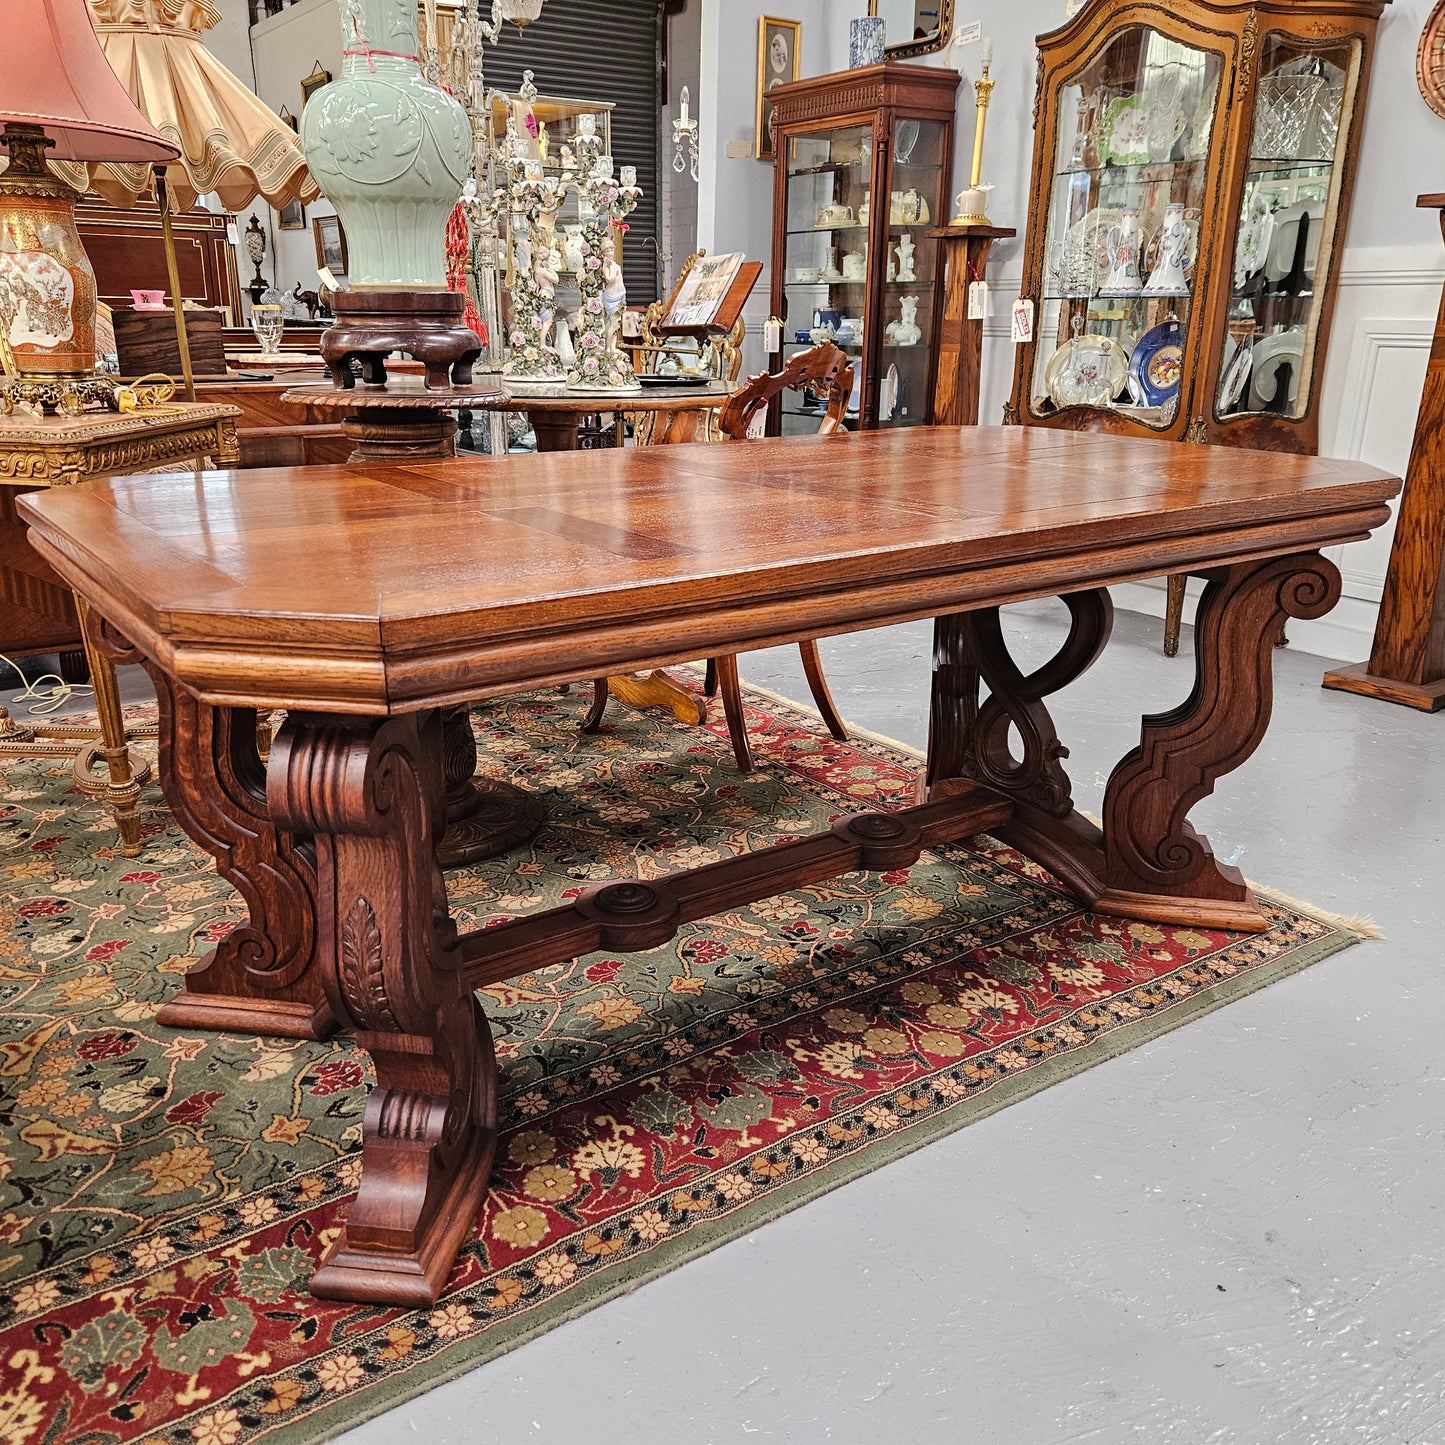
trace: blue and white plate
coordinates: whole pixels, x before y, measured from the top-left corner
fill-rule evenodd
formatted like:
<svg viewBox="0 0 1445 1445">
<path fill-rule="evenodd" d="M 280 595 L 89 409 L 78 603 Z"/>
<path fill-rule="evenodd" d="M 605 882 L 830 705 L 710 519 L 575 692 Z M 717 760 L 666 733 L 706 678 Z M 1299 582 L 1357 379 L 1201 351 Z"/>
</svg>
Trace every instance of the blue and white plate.
<svg viewBox="0 0 1445 1445">
<path fill-rule="evenodd" d="M 1146 332 L 1136 344 L 1130 362 L 1131 389 L 1144 405 L 1156 407 L 1163 405 L 1178 394 L 1182 378 L 1184 331 L 1182 323 L 1177 320 L 1168 320 Z"/>
</svg>

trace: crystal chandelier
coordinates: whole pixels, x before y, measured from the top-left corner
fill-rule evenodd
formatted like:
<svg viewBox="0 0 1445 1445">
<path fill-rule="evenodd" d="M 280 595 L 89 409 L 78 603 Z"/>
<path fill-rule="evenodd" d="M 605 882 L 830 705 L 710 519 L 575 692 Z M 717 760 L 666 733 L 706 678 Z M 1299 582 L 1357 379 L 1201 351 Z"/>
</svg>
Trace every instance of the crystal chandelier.
<svg viewBox="0 0 1445 1445">
<path fill-rule="evenodd" d="M 691 177 L 695 182 L 699 180 L 699 122 L 689 116 L 690 95 L 688 87 L 683 87 L 680 98 L 680 115 L 673 123 L 675 153 L 672 164 L 675 172 L 681 175 L 685 169 L 690 169 Z M 684 157 L 684 141 L 687 145 L 688 157 Z"/>
<path fill-rule="evenodd" d="M 495 43 L 499 35 L 502 24 L 509 21 L 521 28 L 539 18 L 544 0 L 493 0 L 491 21 L 487 31 L 487 38 Z"/>
</svg>

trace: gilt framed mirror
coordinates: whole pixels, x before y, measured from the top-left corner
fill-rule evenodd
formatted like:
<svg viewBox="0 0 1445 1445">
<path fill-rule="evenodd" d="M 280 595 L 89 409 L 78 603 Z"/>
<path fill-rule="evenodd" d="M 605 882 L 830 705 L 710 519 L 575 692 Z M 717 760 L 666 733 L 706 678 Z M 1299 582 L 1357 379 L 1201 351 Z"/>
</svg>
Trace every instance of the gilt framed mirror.
<svg viewBox="0 0 1445 1445">
<path fill-rule="evenodd" d="M 945 50 L 950 38 L 953 22 L 954 0 L 869 0 L 869 15 L 883 17 L 886 23 L 886 55 L 889 60 L 898 60 Z"/>
</svg>

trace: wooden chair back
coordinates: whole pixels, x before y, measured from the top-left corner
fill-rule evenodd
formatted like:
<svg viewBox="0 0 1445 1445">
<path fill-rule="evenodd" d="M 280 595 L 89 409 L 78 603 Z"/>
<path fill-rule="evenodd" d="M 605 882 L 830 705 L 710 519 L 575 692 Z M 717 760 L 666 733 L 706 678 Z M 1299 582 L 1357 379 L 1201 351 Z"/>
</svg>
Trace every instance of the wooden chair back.
<svg viewBox="0 0 1445 1445">
<path fill-rule="evenodd" d="M 743 439 L 756 434 L 752 429 L 771 400 L 785 391 L 808 388 L 827 396 L 826 412 L 819 427 L 819 435 L 828 435 L 842 430 L 853 386 L 854 371 L 846 354 L 830 341 L 793 354 L 780 372 L 758 374 L 733 393 L 723 405 L 719 418 L 719 430 L 726 438 Z"/>
</svg>

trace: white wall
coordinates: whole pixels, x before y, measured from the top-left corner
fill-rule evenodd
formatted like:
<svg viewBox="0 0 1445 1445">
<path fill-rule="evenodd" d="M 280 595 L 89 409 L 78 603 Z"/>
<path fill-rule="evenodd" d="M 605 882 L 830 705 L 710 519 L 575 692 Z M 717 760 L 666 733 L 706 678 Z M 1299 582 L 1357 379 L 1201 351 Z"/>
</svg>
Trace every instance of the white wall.
<svg viewBox="0 0 1445 1445">
<path fill-rule="evenodd" d="M 755 159 L 757 49 L 759 16 L 766 14 L 801 21 L 800 72 L 802 78 L 828 72 L 831 41 L 836 26 L 829 14 L 829 0 L 689 0 L 689 8 L 699 5 L 701 22 L 700 108 L 703 148 L 698 207 L 697 244 L 713 254 L 742 251 L 751 259 L 763 261 L 765 268 L 744 311 L 749 333 L 744 356 L 745 375 L 765 368 L 760 334 L 769 312 L 771 281 L 773 165 Z M 744 156 L 729 157 L 728 143 L 747 150 Z"/>
<path fill-rule="evenodd" d="M 665 108 L 659 118 L 661 190 L 659 212 L 659 244 L 669 256 L 663 281 L 663 295 L 673 283 L 685 259 L 697 249 L 697 230 L 699 183 L 694 181 L 688 168 L 679 174 L 671 166 L 676 149 L 673 142 L 673 122 L 679 113 L 681 92 L 687 87 L 690 94 L 690 112 L 695 119 L 701 100 L 701 6 L 694 0 L 679 14 L 668 18 L 668 94 Z M 701 132 L 701 144 L 708 144 L 706 134 Z"/>
<path fill-rule="evenodd" d="M 341 30 L 338 0 L 303 0 L 263 20 L 249 31 L 257 94 L 277 114 L 284 105 L 298 119 L 302 108 L 301 79 L 311 74 L 317 62 L 335 77 L 340 75 L 342 58 Z M 286 292 L 300 282 L 303 290 L 316 290 L 317 282 L 315 246 L 311 224 L 313 217 L 335 214 L 334 207 L 323 197 L 305 208 L 305 229 L 282 231 L 276 225 L 276 213 L 260 198 L 238 220 L 238 228 L 244 232 L 249 214 L 255 213 L 268 233 L 268 253 L 261 272 Z M 242 256 L 240 270 L 243 288 L 254 272 Z M 246 0 L 226 0 L 228 6 L 244 6 Z"/>
</svg>

